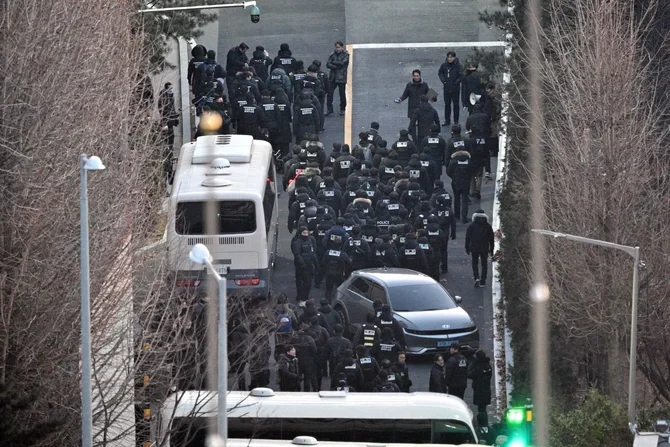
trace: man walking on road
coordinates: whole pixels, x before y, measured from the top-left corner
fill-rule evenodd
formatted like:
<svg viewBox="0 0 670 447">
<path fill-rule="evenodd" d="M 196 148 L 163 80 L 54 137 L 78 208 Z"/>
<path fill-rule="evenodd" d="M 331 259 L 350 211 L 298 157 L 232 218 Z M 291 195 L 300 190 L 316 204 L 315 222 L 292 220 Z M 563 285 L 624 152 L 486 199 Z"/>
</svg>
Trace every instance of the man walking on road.
<svg viewBox="0 0 670 447">
<path fill-rule="evenodd" d="M 488 255 L 493 256 L 494 248 L 494 234 L 491 226 L 488 221 L 488 217 L 481 208 L 472 214 L 472 222 L 468 227 L 466 231 L 465 244 L 465 249 L 467 254 L 472 256 L 472 264 L 474 283 L 475 287 L 484 287 L 486 284 L 486 280 L 488 269 Z M 479 260 L 481 263 L 481 276 L 480 278 L 478 264 Z"/>
<path fill-rule="evenodd" d="M 445 105 L 444 126 L 449 126 L 451 123 L 450 119 L 451 113 L 451 109 L 453 109 L 454 124 L 459 123 L 459 108 L 460 102 L 461 84 L 463 80 L 460 63 L 454 51 L 449 51 L 445 62 L 440 67 L 438 73 L 440 80 L 443 84 Z"/>
<path fill-rule="evenodd" d="M 467 387 L 467 380 L 468 366 L 466 358 L 460 353 L 460 344 L 455 344 L 450 347 L 450 356 L 445 365 L 445 382 L 448 394 L 456 396 L 462 399 L 464 398 L 464 394 Z"/>
<path fill-rule="evenodd" d="M 346 107 L 346 94 L 345 89 L 347 81 L 347 71 L 349 63 L 349 55 L 344 49 L 344 43 L 338 40 L 335 44 L 335 49 L 328 59 L 326 66 L 330 69 L 329 78 L 329 86 L 327 98 L 327 115 L 334 113 L 333 106 L 333 98 L 335 89 L 339 89 L 340 107 L 340 115 L 344 115 Z"/>
<path fill-rule="evenodd" d="M 412 120 L 413 113 L 419 106 L 421 95 L 427 95 L 429 91 L 429 88 L 427 83 L 423 81 L 420 69 L 414 69 L 412 73 L 412 80 L 406 84 L 406 86 L 401 96 L 395 100 L 396 103 L 400 103 L 407 99 L 408 101 L 408 112 L 407 117 Z"/>
</svg>

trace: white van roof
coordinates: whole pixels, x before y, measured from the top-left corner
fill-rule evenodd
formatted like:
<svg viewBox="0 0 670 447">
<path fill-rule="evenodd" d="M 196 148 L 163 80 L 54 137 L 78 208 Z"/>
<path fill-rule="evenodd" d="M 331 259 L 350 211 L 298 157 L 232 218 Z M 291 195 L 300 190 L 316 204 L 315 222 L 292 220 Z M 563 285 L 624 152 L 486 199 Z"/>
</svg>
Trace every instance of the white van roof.
<svg viewBox="0 0 670 447">
<path fill-rule="evenodd" d="M 394 419 L 447 419 L 461 421 L 471 426 L 473 414 L 468 405 L 462 400 L 456 397 L 444 394 L 425 392 L 403 393 L 349 393 L 338 391 L 304 392 L 274 392 L 268 389 L 258 388 L 250 392 L 242 391 L 232 391 L 227 394 L 228 417 L 271 417 L 294 418 L 315 417 L 366 419 L 388 419 L 391 414 Z M 217 410 L 217 393 L 213 391 L 201 391 L 193 390 L 170 394 L 164 403 L 161 413 L 166 417 L 198 417 L 215 414 Z M 379 411 L 382 407 L 390 412 Z"/>
<path fill-rule="evenodd" d="M 248 135 L 208 135 L 197 138 L 191 160 L 191 164 L 209 164 L 213 159 L 222 157 L 227 159 L 232 163 L 248 163 L 251 161 L 252 153 L 253 137 Z"/>
<path fill-rule="evenodd" d="M 247 197 L 251 194 L 263 196 L 266 186 L 267 176 L 272 160 L 272 149 L 270 143 L 260 140 L 253 140 L 251 136 L 241 135 L 213 135 L 201 137 L 194 143 L 188 143 L 182 146 L 177 170 L 175 176 L 172 196 L 177 202 L 188 201 L 198 201 L 214 198 L 229 197 L 233 200 Z M 226 175 L 212 176 L 211 162 L 220 163 L 223 157 L 230 162 L 230 166 L 225 169 Z"/>
</svg>

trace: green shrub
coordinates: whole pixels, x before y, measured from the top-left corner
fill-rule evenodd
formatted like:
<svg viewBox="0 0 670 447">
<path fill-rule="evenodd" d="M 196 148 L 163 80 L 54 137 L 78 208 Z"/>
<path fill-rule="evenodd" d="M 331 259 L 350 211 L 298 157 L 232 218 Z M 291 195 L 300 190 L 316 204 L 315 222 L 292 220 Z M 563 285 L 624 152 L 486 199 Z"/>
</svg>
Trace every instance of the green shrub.
<svg viewBox="0 0 670 447">
<path fill-rule="evenodd" d="M 622 408 L 595 390 L 591 390 L 578 407 L 565 413 L 557 412 L 552 415 L 550 429 L 551 447 L 628 447 L 632 445 L 633 438 L 628 428 L 627 418 L 626 414 Z"/>
</svg>

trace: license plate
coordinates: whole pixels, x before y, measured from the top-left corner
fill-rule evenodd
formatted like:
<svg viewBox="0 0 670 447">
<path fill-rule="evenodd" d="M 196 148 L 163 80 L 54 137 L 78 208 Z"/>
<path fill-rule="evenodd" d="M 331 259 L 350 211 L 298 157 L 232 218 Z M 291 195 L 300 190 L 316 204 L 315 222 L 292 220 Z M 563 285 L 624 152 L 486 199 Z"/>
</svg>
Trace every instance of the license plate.
<svg viewBox="0 0 670 447">
<path fill-rule="evenodd" d="M 227 274 L 228 272 L 228 267 L 226 266 L 216 266 L 216 270 L 218 274 L 223 275 Z"/>
<path fill-rule="evenodd" d="M 446 341 L 438 341 L 437 343 L 437 347 L 448 347 L 456 343 L 458 343 L 458 340 L 450 340 Z"/>
</svg>

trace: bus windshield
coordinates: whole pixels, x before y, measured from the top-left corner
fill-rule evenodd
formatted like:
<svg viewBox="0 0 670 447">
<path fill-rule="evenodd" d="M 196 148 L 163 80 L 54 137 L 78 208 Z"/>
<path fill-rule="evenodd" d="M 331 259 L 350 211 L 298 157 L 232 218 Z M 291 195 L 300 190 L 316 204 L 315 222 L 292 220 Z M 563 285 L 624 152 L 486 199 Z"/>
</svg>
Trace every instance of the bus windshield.
<svg viewBox="0 0 670 447">
<path fill-rule="evenodd" d="M 250 201 L 219 201 L 217 208 L 217 223 L 218 227 L 215 234 L 220 235 L 229 234 L 252 233 L 256 230 L 256 210 L 254 202 Z M 178 235 L 201 235 L 205 234 L 205 206 L 206 202 L 202 201 L 194 202 L 181 202 L 177 203 L 176 213 L 175 230 Z"/>
<path fill-rule="evenodd" d="M 375 443 L 459 444 L 474 443 L 475 439 L 469 427 L 461 422 L 448 420 L 392 419 L 368 419 L 312 418 L 252 418 L 228 418 L 228 432 L 230 438 L 291 440 L 298 436 L 313 436 L 319 441 Z M 208 418 L 174 418 L 170 435 L 170 447 L 204 447 L 208 424 Z"/>
</svg>

